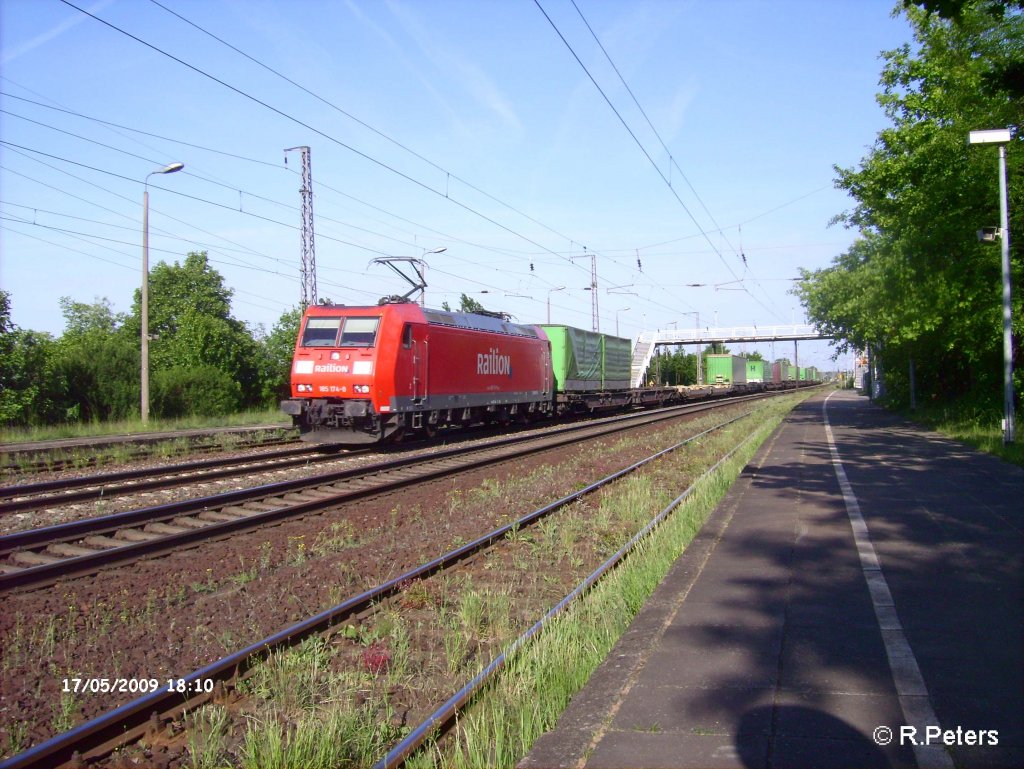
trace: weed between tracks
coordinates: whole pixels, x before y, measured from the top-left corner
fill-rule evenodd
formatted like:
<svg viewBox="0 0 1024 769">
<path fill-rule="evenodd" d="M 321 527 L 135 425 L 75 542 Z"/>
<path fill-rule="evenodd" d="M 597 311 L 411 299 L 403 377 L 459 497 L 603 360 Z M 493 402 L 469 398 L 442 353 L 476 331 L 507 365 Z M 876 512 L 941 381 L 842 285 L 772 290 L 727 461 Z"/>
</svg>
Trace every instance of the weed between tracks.
<svg viewBox="0 0 1024 769">
<path fill-rule="evenodd" d="M 338 630 L 329 642 L 314 638 L 257 666 L 246 686 L 245 733 L 233 746 L 226 733 L 210 751 L 243 767 L 320 767 L 369 765 L 431 712 L 446 694 L 457 689 L 665 506 L 750 430 L 746 420 L 660 462 L 642 474 L 622 480 L 598 499 L 572 504 L 569 509 L 529 527 L 510 531 L 505 546 L 483 554 L 458 573 L 409 585 L 398 597 L 367 618 Z M 800 398 L 768 402 L 757 410 L 758 437 L 714 477 L 701 483 L 698 491 L 605 580 L 512 659 L 508 667 L 464 713 L 453 730 L 412 757 L 410 766 L 513 766 L 541 733 L 551 728 L 572 695 L 586 682 L 761 442 Z M 588 450 L 588 458 L 540 468 L 527 477 L 500 483 L 490 479 L 474 489 L 451 492 L 448 511 L 454 515 L 473 505 L 505 505 L 513 511 L 521 501 L 574 477 L 573 463 L 594 460 Z M 650 444 L 650 437 L 616 440 L 600 452 L 615 457 L 636 449 L 630 443 Z M 718 416 L 666 430 L 658 443 L 668 443 L 668 433 L 691 434 L 722 418 Z M 191 752 L 195 766 L 204 766 L 201 751 Z"/>
</svg>

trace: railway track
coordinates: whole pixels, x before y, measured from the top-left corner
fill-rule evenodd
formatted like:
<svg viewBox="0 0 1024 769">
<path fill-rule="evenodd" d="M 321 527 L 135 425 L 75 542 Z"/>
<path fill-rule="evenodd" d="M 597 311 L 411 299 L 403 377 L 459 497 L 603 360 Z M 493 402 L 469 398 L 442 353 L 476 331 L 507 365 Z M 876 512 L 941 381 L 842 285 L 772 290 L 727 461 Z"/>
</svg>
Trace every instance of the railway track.
<svg viewBox="0 0 1024 769">
<path fill-rule="evenodd" d="M 737 400 L 725 399 L 711 403 L 679 406 L 651 412 L 614 417 L 593 423 L 560 427 L 538 436 L 512 436 L 477 447 L 449 449 L 423 456 L 407 457 L 328 473 L 311 478 L 292 480 L 14 533 L 0 537 L 0 592 L 22 587 L 49 584 L 56 580 L 91 573 L 101 568 L 169 552 L 289 518 L 312 514 L 353 500 L 390 491 L 475 468 L 544 451 L 584 439 L 609 434 L 715 408 Z"/>
<path fill-rule="evenodd" d="M 228 435 L 238 437 L 237 448 L 253 448 L 270 447 L 295 441 L 287 426 L 266 426 L 257 428 L 223 428 L 216 430 L 192 430 L 136 435 L 126 435 L 2 444 L 0 472 L 7 475 L 62 471 L 95 467 L 114 461 L 134 461 L 155 457 L 162 446 L 176 446 L 174 453 L 207 453 L 225 450 L 225 445 L 207 443 L 212 439 Z M 125 446 L 132 446 L 126 453 L 121 448 Z"/>
<path fill-rule="evenodd" d="M 292 646 L 314 634 L 325 632 L 399 593 L 411 583 L 443 571 L 506 539 L 508 535 L 598 490 L 687 443 L 746 416 L 742 415 L 678 444 L 655 453 L 640 462 L 631 465 L 433 560 L 350 598 L 335 606 L 299 622 L 183 677 L 177 687 L 165 686 L 30 749 L 0 764 L 5 769 L 59 765 L 77 756 L 79 761 L 104 756 L 118 747 L 149 733 L 158 733 L 167 722 L 213 698 L 222 697 L 226 689 L 246 679 L 258 663 L 273 653 Z M 465 688 L 455 695 L 381 761 L 380 766 L 397 766 L 424 736 L 469 697 L 469 690 Z M 598 578 L 662 517 L 668 513 L 666 509 L 629 543 L 611 558 L 514 643 L 518 645 L 536 632 L 540 625 Z M 560 438 L 566 441 L 580 440 L 579 430 L 564 430 Z M 504 652 L 487 667 L 491 673 L 499 669 L 505 657 Z M 484 681 L 478 675 L 471 684 L 477 687 Z M 688 490 L 678 497 L 675 504 L 687 496 Z M 607 425 L 606 433 L 617 429 Z M 696 410 L 714 407 L 706 404 Z M 628 429 L 618 424 L 617 430 Z"/>
<path fill-rule="evenodd" d="M 158 490 L 212 480 L 253 474 L 309 464 L 337 460 L 338 456 L 319 453 L 316 449 L 301 445 L 255 455 L 213 458 L 156 467 L 134 468 L 102 474 L 66 478 L 0 487 L 0 515 L 83 502 L 144 491 Z"/>
</svg>

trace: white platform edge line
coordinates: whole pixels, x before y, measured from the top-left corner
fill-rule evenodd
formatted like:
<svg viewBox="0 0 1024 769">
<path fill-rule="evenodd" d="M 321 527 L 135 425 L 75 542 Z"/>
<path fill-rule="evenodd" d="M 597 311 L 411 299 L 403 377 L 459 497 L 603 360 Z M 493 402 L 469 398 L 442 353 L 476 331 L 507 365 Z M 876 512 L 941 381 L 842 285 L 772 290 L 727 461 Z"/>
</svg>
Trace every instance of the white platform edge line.
<svg viewBox="0 0 1024 769">
<path fill-rule="evenodd" d="M 864 575 L 880 629 L 894 683 L 906 725 L 916 727 L 919 743 L 929 726 L 940 727 L 917 662 L 897 617 L 893 599 L 876 554 L 859 504 L 842 464 L 828 417 L 828 401 L 839 391 L 834 391 L 822 402 L 822 412 L 826 436 L 833 466 L 851 524 Z M 918 766 L 930 769 L 953 769 L 954 765 L 950 754 L 937 745 L 912 744 Z M 892 729 L 896 734 L 900 734 L 900 729 Z"/>
</svg>

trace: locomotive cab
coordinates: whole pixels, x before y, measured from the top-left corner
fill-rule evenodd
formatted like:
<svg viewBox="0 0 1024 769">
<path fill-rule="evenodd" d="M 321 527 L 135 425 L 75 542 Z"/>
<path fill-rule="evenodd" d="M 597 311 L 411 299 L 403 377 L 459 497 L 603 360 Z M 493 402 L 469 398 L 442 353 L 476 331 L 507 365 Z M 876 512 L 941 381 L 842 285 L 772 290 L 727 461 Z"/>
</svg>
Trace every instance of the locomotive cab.
<svg viewBox="0 0 1024 769">
<path fill-rule="evenodd" d="M 316 442 L 335 442 L 339 429 L 348 435 L 352 443 L 372 443 L 386 437 L 396 428 L 383 419 L 373 399 L 378 385 L 376 373 L 382 345 L 385 341 L 382 334 L 382 313 L 380 308 L 349 308 L 325 306 L 308 309 L 296 345 L 291 377 L 292 398 L 281 403 L 282 411 L 291 415 L 305 440 Z"/>
<path fill-rule="evenodd" d="M 291 415 L 304 441 L 349 445 L 375 443 L 399 437 L 406 428 L 429 435 L 441 427 L 485 421 L 507 421 L 513 418 L 527 419 L 552 412 L 553 400 L 550 344 L 542 328 L 516 324 L 502 317 L 426 309 L 411 303 L 394 303 L 374 307 L 312 306 L 306 310 L 295 349 L 291 375 L 291 399 L 281 402 L 282 411 Z"/>
</svg>

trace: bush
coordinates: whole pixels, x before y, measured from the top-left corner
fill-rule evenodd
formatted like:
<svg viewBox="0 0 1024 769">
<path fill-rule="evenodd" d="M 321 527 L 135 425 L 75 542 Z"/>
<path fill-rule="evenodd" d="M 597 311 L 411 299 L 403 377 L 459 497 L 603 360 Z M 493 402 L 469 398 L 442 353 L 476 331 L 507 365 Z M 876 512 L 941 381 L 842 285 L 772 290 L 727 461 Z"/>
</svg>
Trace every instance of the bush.
<svg viewBox="0 0 1024 769">
<path fill-rule="evenodd" d="M 201 416 L 215 416 L 233 413 L 240 408 L 242 397 L 241 386 L 227 374 L 211 366 L 175 367 L 156 372 L 152 377 L 151 392 L 151 409 L 154 415 L 163 418 L 176 418 L 196 415 Z"/>
<path fill-rule="evenodd" d="M 109 334 L 90 332 L 76 335 L 65 334 L 58 344 L 54 362 L 54 381 L 63 385 L 62 403 L 64 420 L 93 422 L 126 419 L 138 415 L 140 391 L 139 371 L 140 355 L 137 341 L 121 333 Z"/>
</svg>

